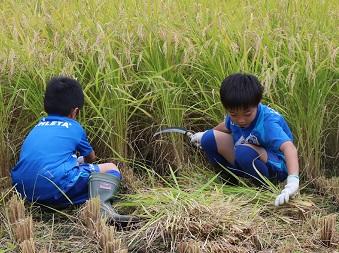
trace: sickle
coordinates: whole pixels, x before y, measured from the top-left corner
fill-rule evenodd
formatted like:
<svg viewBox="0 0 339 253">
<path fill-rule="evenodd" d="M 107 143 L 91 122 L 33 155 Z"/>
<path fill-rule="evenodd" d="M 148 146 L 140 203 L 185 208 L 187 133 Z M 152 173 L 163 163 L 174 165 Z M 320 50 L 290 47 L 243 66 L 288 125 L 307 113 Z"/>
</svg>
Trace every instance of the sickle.
<svg viewBox="0 0 339 253">
<path fill-rule="evenodd" d="M 161 134 L 166 133 L 177 133 L 182 134 L 190 138 L 191 139 L 192 135 L 193 137 L 194 132 L 190 131 L 185 128 L 179 127 L 168 127 L 170 128 L 165 128 L 161 129 L 154 134 L 153 137 L 154 137 Z"/>
</svg>

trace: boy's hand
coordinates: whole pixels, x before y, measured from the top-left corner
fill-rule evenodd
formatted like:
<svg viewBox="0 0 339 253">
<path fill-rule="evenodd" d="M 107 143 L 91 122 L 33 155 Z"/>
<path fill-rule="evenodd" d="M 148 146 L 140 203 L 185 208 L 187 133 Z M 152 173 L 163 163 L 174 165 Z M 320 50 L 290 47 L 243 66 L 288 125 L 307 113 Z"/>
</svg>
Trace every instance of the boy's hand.
<svg viewBox="0 0 339 253">
<path fill-rule="evenodd" d="M 287 178 L 287 183 L 285 187 L 282 191 L 280 195 L 278 195 L 275 201 L 275 206 L 278 206 L 289 202 L 290 197 L 293 197 L 297 192 L 299 188 L 299 177 L 296 175 L 289 175 Z"/>
<path fill-rule="evenodd" d="M 77 159 L 78 165 L 86 163 L 85 162 L 84 157 L 83 156 L 79 156 Z"/>
<path fill-rule="evenodd" d="M 203 132 L 198 132 L 192 135 L 190 142 L 194 145 L 199 148 L 201 148 L 201 141 L 202 137 L 205 132 L 205 131 Z"/>
</svg>

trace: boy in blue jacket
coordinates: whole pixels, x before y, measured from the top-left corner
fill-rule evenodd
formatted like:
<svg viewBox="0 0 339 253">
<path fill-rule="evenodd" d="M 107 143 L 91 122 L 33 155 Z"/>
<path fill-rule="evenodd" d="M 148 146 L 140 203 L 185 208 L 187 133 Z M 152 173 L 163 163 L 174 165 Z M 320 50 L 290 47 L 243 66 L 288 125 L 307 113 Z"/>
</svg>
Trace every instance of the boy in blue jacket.
<svg viewBox="0 0 339 253">
<path fill-rule="evenodd" d="M 96 155 L 87 138 L 85 131 L 76 119 L 84 103 L 84 95 L 78 80 L 62 76 L 53 78 L 48 82 L 44 98 L 44 108 L 48 115 L 39 121 L 24 140 L 21 150 L 19 160 L 11 172 L 12 182 L 19 193 L 29 202 L 34 202 L 54 207 L 65 207 L 72 204 L 82 204 L 91 197 L 99 197 L 101 201 L 101 210 L 103 215 L 116 221 L 123 221 L 126 217 L 115 212 L 110 203 L 118 189 L 121 176 L 119 169 L 114 163 L 92 164 L 96 159 Z"/>
<path fill-rule="evenodd" d="M 210 162 L 214 165 L 228 167 L 236 176 L 248 177 L 261 180 L 257 172 L 271 180 L 275 179 L 279 181 L 284 181 L 287 177 L 287 183 L 285 187 L 275 200 L 275 205 L 278 206 L 288 202 L 290 198 L 296 194 L 299 188 L 299 167 L 297 150 L 293 142 L 292 134 L 284 118 L 277 112 L 271 108 L 261 103 L 263 88 L 258 79 L 253 75 L 237 73 L 229 76 L 223 81 L 220 90 L 220 97 L 223 105 L 228 114 L 225 118 L 225 120 L 212 129 L 202 132 L 195 133 L 192 138 L 191 142 L 202 148 L 205 152 Z"/>
</svg>

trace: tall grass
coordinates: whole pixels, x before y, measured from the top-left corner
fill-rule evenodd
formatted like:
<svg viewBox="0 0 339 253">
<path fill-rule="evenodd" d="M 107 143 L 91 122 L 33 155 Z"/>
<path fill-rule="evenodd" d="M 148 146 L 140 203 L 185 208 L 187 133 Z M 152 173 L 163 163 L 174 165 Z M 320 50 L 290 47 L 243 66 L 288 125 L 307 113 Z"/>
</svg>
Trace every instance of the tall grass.
<svg viewBox="0 0 339 253">
<path fill-rule="evenodd" d="M 19 146 L 22 141 L 22 132 L 27 132 L 27 127 L 31 123 L 27 123 L 27 119 L 33 120 L 25 114 L 25 110 L 23 104 L 25 100 L 26 96 L 26 92 L 20 87 L 19 82 L 13 83 L 13 85 L 8 85 L 5 80 L 0 80 L 0 115 L 1 119 L 0 124 L 1 133 L 0 140 L 0 177 L 8 176 L 10 167 L 13 160 L 17 158 Z"/>
<path fill-rule="evenodd" d="M 44 1 L 16 2 L 4 0 L 0 8 L 0 44 L 1 116 L 2 120 L 0 153 L 5 155 L 6 164 L 1 167 L 2 174 L 7 174 L 17 155 L 8 155 L 8 145 L 23 139 L 29 128 L 43 112 L 42 99 L 45 82 L 52 75 L 67 74 L 78 78 L 82 84 L 86 95 L 86 105 L 79 119 L 86 129 L 99 157 L 120 158 L 133 158 L 137 152 L 143 154 L 143 146 L 152 143 L 152 132 L 160 126 L 184 126 L 196 130 L 204 130 L 223 120 L 224 112 L 219 101 L 218 93 L 220 82 L 226 75 L 239 71 L 255 73 L 265 84 L 265 102 L 277 109 L 287 118 L 293 130 L 300 155 L 302 172 L 311 178 L 324 173 L 323 165 L 334 166 L 336 162 L 325 163 L 326 155 L 337 156 L 337 145 L 329 145 L 328 136 L 338 136 L 337 113 L 338 105 L 337 46 L 338 42 L 336 24 L 338 5 L 335 1 L 198 1 L 86 1 Z M 177 165 L 181 166 L 192 153 L 186 153 L 181 137 L 171 137 L 172 153 Z M 20 117 L 9 113 L 17 110 L 18 104 L 24 108 Z M 10 95 L 14 98 L 22 94 L 20 102 L 11 103 Z M 27 127 L 15 129 L 8 117 L 14 120 L 14 125 Z M 161 156 L 158 149 L 154 147 L 153 156 Z M 10 129 L 13 134 L 4 139 Z M 4 97 L 4 88 L 9 91 Z"/>
</svg>

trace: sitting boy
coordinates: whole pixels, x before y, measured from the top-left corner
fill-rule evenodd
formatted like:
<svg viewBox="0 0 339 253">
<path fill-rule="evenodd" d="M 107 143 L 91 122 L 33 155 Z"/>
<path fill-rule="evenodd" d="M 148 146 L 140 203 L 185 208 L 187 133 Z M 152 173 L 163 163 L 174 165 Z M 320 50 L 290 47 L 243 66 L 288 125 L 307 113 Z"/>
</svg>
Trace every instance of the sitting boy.
<svg viewBox="0 0 339 253">
<path fill-rule="evenodd" d="M 236 176 L 248 177 L 261 180 L 260 174 L 271 180 L 284 181 L 287 177 L 287 184 L 275 201 L 275 205 L 278 206 L 288 202 L 290 197 L 293 197 L 297 193 L 299 186 L 299 168 L 297 150 L 293 143 L 293 139 L 292 134 L 285 120 L 279 113 L 267 106 L 260 103 L 263 92 L 263 88 L 257 78 L 253 75 L 237 73 L 229 76 L 223 81 L 220 90 L 220 95 L 221 101 L 225 109 L 228 113 L 225 120 L 212 129 L 204 132 L 199 132 L 192 136 L 192 142 L 204 150 L 210 162 L 215 165 L 229 168 Z"/>
<path fill-rule="evenodd" d="M 44 108 L 48 115 L 42 118 L 29 133 L 23 143 L 18 162 L 11 172 L 12 182 L 19 193 L 28 201 L 59 208 L 68 206 L 72 204 L 82 204 L 91 197 L 100 197 L 102 215 L 117 222 L 128 220 L 128 216 L 120 215 L 115 212 L 110 203 L 117 191 L 122 176 L 116 165 L 112 163 L 92 164 L 96 158 L 94 151 L 89 143 L 85 132 L 81 125 L 75 120 L 84 103 L 84 94 L 78 81 L 67 77 L 55 77 L 48 82 L 44 98 Z M 77 152 L 80 156 L 77 160 Z"/>
</svg>

